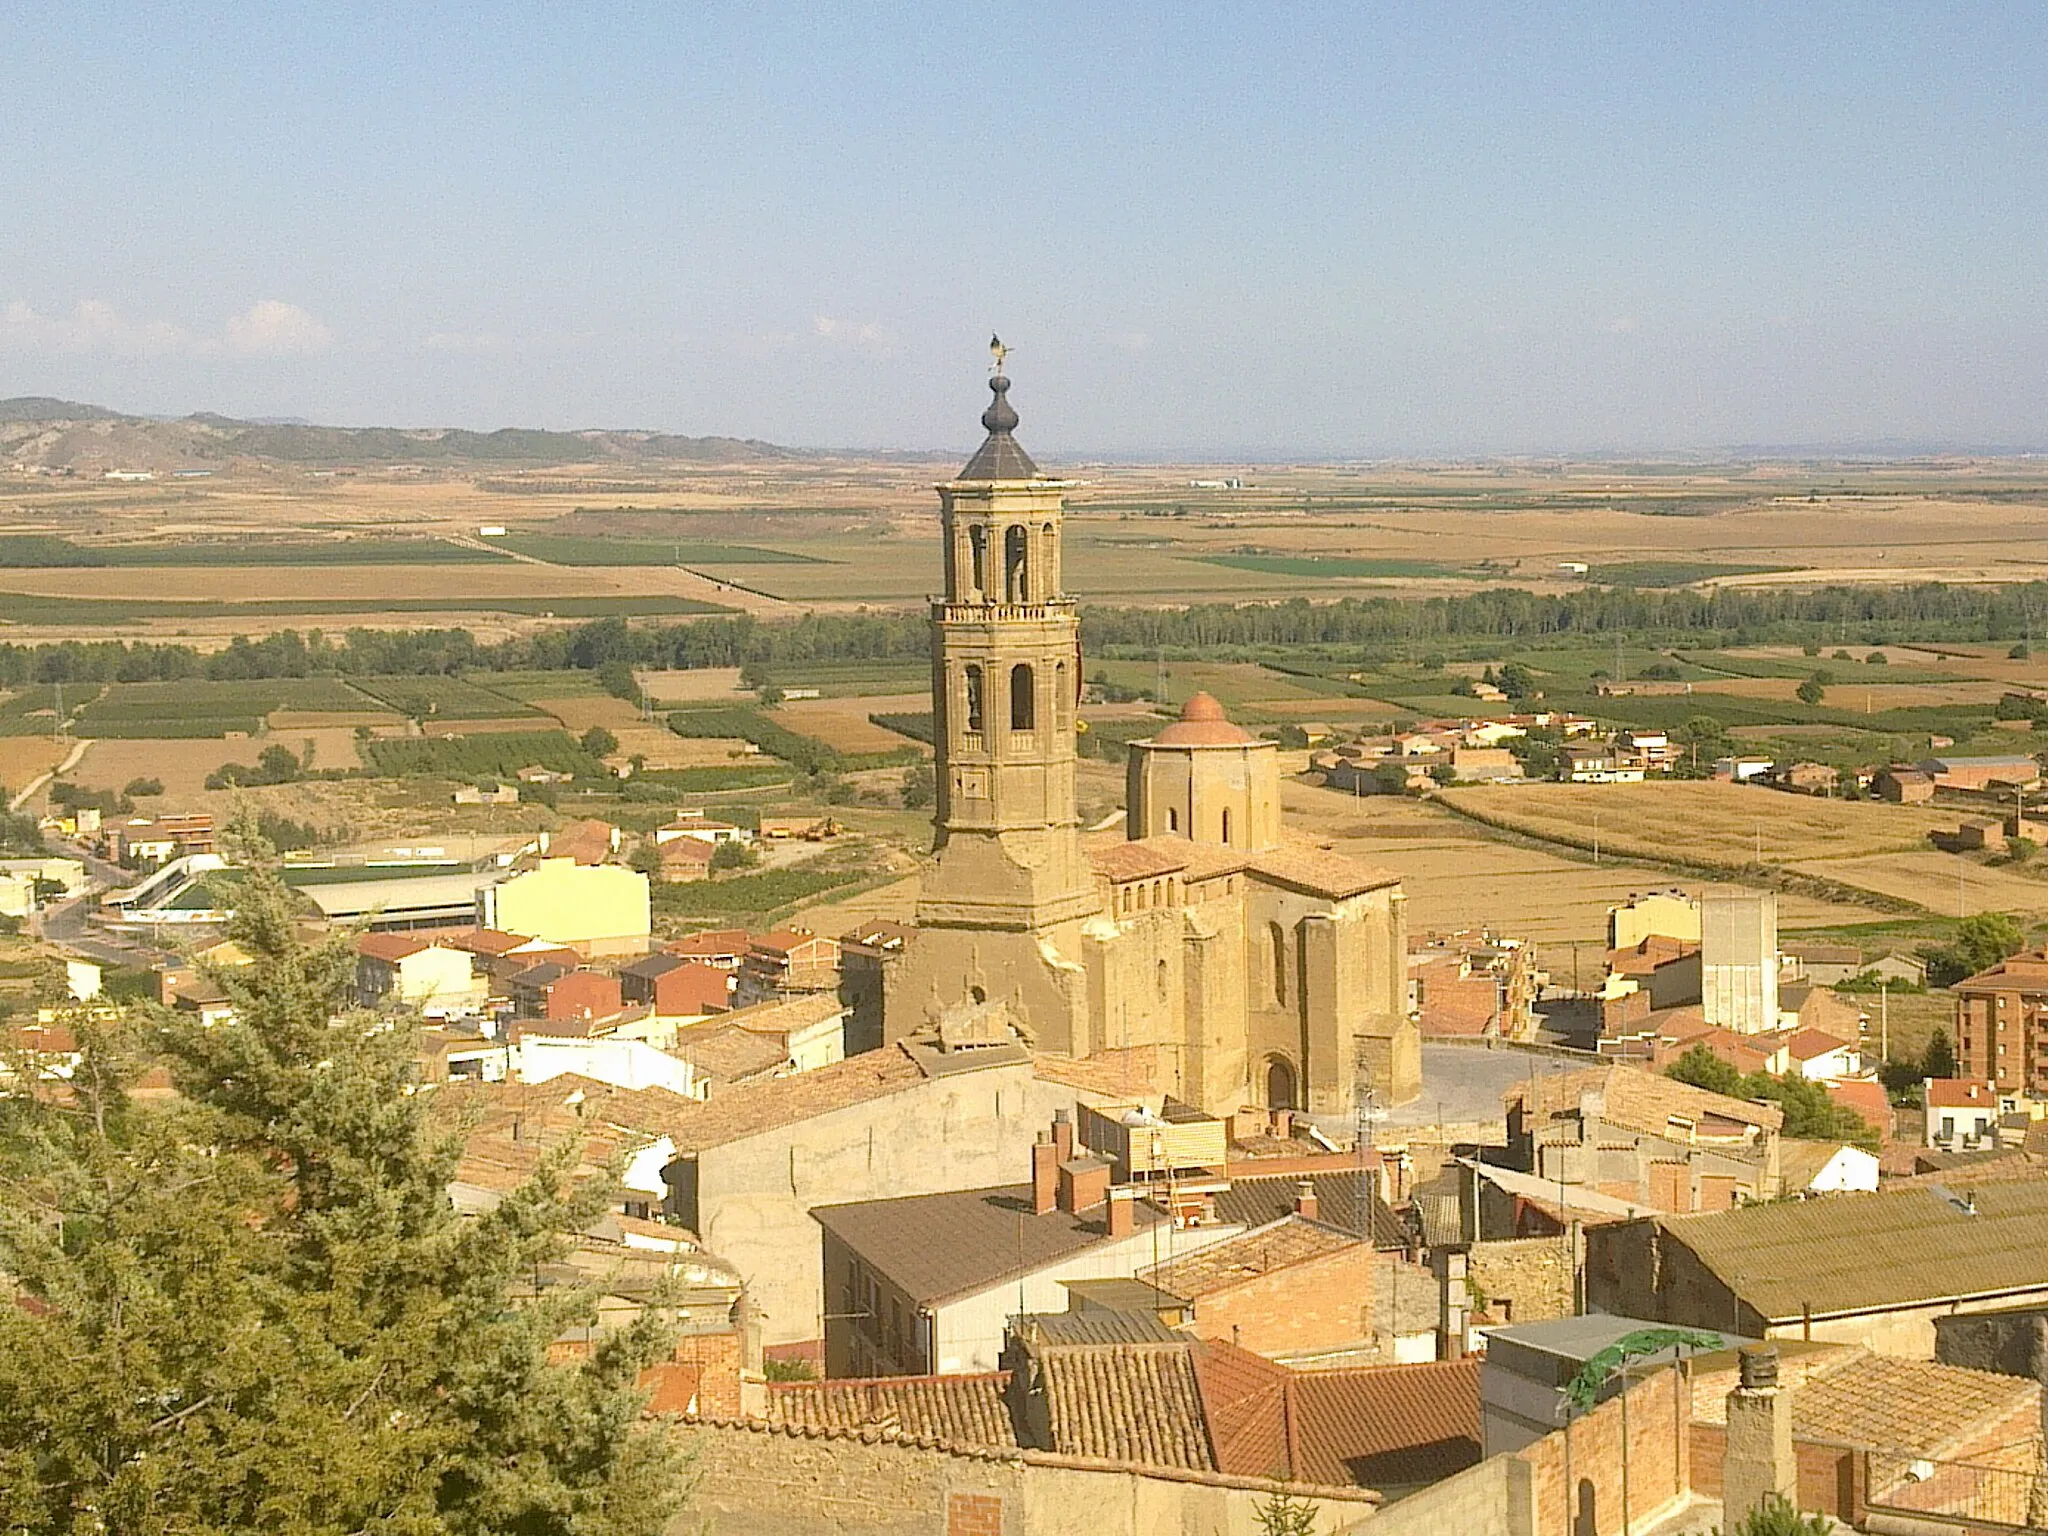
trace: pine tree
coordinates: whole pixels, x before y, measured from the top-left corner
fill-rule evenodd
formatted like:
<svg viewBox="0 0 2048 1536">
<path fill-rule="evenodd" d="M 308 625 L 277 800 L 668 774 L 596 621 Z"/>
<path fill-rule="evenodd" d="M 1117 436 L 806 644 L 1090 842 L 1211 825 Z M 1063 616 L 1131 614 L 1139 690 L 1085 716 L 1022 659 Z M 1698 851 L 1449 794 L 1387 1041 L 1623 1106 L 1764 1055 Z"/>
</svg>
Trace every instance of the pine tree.
<svg viewBox="0 0 2048 1536">
<path fill-rule="evenodd" d="M 32 1532 L 242 1532 L 655 1536 L 675 1511 L 685 1484 L 663 1428 L 641 1418 L 637 1375 L 667 1344 L 655 1318 L 610 1335 L 577 1365 L 549 1364 L 548 1342 L 592 1315 L 590 1296 L 564 1288 L 531 1298 L 524 1283 L 604 1208 L 607 1190 L 572 1181 L 567 1148 L 486 1216 L 458 1218 L 446 1195 L 460 1143 L 410 1090 L 414 1038 L 345 1011 L 354 961 L 345 937 L 308 945 L 296 935 L 288 890 L 261 871 L 241 881 L 231 935 L 254 961 L 216 977 L 235 1005 L 234 1022 L 208 1027 L 154 1008 L 112 1023 L 78 1022 L 83 1061 L 68 1090 L 0 1099 L 0 1263 L 18 1290 L 17 1305 L 0 1307 L 0 1526 Z M 135 1080 L 156 1061 L 169 1061 L 179 1096 L 162 1103 L 134 1094 Z"/>
</svg>

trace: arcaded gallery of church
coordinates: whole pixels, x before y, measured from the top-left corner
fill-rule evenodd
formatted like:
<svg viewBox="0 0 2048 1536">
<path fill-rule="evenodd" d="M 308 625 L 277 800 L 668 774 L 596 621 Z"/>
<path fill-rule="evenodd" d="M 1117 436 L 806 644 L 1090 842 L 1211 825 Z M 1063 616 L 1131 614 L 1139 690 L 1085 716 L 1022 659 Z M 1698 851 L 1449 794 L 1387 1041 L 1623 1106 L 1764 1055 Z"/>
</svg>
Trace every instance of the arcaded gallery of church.
<svg viewBox="0 0 2048 1536">
<path fill-rule="evenodd" d="M 1391 1106 L 1420 1093 L 1420 1038 L 1406 1005 L 1404 900 L 1398 876 L 1342 856 L 1282 826 L 1277 745 L 1233 725 L 1213 698 L 1199 693 L 1153 739 L 1132 743 L 1123 831 L 1083 835 L 1076 803 L 1076 731 L 1081 672 L 1078 610 L 1062 585 L 1063 482 L 1042 474 L 1012 434 L 1018 421 L 1000 371 L 992 379 L 986 441 L 956 478 L 940 486 L 945 590 L 931 610 L 937 793 L 934 853 L 923 880 L 915 937 L 888 981 L 884 1032 L 892 1041 L 946 1020 L 999 1014 L 1039 1052 L 1146 1063 L 1144 1088 L 1222 1115 L 1252 1105 L 1346 1115 L 1362 1090 Z"/>
</svg>

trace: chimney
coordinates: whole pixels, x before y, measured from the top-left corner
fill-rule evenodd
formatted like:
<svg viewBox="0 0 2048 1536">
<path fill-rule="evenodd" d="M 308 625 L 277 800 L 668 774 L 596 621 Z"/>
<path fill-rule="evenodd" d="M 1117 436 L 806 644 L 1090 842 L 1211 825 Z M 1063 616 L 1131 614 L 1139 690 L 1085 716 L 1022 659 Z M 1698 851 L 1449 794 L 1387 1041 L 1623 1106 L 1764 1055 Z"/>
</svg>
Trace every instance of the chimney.
<svg viewBox="0 0 2048 1536">
<path fill-rule="evenodd" d="M 1303 1178 L 1298 1183 L 1294 1201 L 1294 1215 L 1311 1220 L 1319 1219 L 1319 1203 L 1312 1178 Z"/>
<path fill-rule="evenodd" d="M 1057 1147 L 1042 1132 L 1040 1139 L 1033 1145 L 1031 1169 L 1033 1200 L 1033 1214 L 1042 1216 L 1054 1210 L 1059 1183 L 1059 1159 Z"/>
<path fill-rule="evenodd" d="M 1798 1471 L 1792 1432 L 1792 1406 L 1790 1395 L 1778 1385 L 1779 1356 L 1775 1345 L 1745 1345 L 1739 1352 L 1739 1385 L 1728 1394 L 1726 1410 L 1726 1447 L 1723 1471 L 1724 1509 L 1730 1529 L 1736 1528 L 1776 1496 L 1797 1502 Z"/>
<path fill-rule="evenodd" d="M 1070 1214 L 1079 1215 L 1103 1204 L 1109 1193 L 1109 1165 L 1100 1160 L 1085 1155 L 1060 1163 L 1058 1171 L 1058 1208 Z"/>
<path fill-rule="evenodd" d="M 1074 1156 L 1074 1132 L 1069 1110 L 1055 1110 L 1052 1132 L 1053 1144 L 1057 1150 L 1057 1161 L 1064 1164 Z"/>
<path fill-rule="evenodd" d="M 1127 1188 L 1112 1188 L 1109 1192 L 1107 1215 L 1107 1235 L 1113 1239 L 1131 1236 L 1134 1231 L 1134 1191 Z"/>
<path fill-rule="evenodd" d="M 1440 1311 L 1438 1358 L 1442 1360 L 1461 1360 L 1468 1353 L 1470 1296 L 1468 1281 L 1468 1255 L 1463 1249 L 1447 1249 L 1441 1252 L 1439 1259 Z"/>
</svg>

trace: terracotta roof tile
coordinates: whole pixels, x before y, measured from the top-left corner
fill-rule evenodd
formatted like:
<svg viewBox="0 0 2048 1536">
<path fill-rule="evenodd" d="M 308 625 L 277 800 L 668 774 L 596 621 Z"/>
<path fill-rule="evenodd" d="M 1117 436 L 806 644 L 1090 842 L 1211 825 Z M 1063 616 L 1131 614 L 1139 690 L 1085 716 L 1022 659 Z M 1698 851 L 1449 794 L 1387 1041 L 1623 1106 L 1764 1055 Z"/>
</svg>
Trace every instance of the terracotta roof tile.
<svg viewBox="0 0 2048 1536">
<path fill-rule="evenodd" d="M 2038 1413 L 2041 1384 L 2025 1378 L 1875 1354 L 1859 1348 L 1843 1351 L 1840 1360 L 1823 1361 L 1802 1381 L 1792 1399 L 1794 1433 L 1797 1438 L 1901 1451 L 1932 1458 L 1949 1453 L 1961 1442 L 2016 1413 L 2030 1429 Z M 1725 1395 L 1718 1382 L 1700 1382 L 1693 1394 L 1695 1421 L 1725 1423 Z"/>
<path fill-rule="evenodd" d="M 356 949 L 358 954 L 387 962 L 396 962 L 432 947 L 432 943 L 411 935 L 392 933 L 366 933 L 357 938 Z"/>
<path fill-rule="evenodd" d="M 1376 1488 L 1435 1482 L 1477 1464 L 1481 1458 L 1479 1392 L 1480 1360 L 1471 1358 L 1455 1361 L 1294 1373 L 1291 1391 L 1299 1454 L 1293 1469 L 1297 1480 L 1332 1485 L 1350 1483 Z"/>
<path fill-rule="evenodd" d="M 1052 1450 L 1062 1453 L 1198 1471 L 1217 1470 L 1208 1440 L 1189 1342 L 1167 1344 L 1062 1347 L 1042 1350 L 1035 1357 L 1049 1412 Z"/>
<path fill-rule="evenodd" d="M 1187 860 L 1155 845 L 1158 840 L 1124 840 L 1088 846 L 1087 855 L 1096 872 L 1114 883 L 1170 875 L 1186 869 Z"/>
<path fill-rule="evenodd" d="M 767 1417 L 770 1422 L 820 1428 L 851 1429 L 871 1428 L 963 1445 L 1015 1448 L 1018 1444 L 1005 1396 L 1009 1372 L 963 1375 L 840 1380 L 817 1383 L 769 1384 Z"/>
<path fill-rule="evenodd" d="M 1247 864 L 1252 873 L 1267 881 L 1328 899 L 1343 899 L 1372 890 L 1399 885 L 1402 877 L 1396 872 L 1367 864 L 1318 846 L 1297 844 L 1255 854 Z"/>
</svg>

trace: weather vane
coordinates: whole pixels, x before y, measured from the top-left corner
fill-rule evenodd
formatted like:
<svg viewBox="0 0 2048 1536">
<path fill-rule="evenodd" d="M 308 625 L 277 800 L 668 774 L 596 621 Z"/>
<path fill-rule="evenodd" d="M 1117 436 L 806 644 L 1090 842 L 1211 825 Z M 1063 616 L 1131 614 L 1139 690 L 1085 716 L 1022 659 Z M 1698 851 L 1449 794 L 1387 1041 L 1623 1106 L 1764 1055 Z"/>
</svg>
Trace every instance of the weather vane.
<svg viewBox="0 0 2048 1536">
<path fill-rule="evenodd" d="M 1009 350 L 1001 341 L 999 336 L 992 334 L 990 345 L 990 352 L 993 359 L 991 372 L 997 374 L 1002 374 L 1005 359 Z"/>
</svg>

